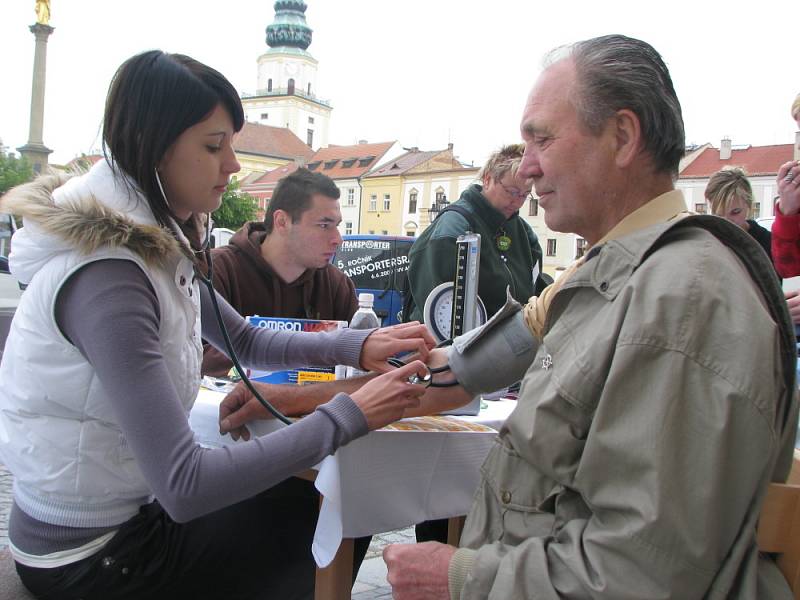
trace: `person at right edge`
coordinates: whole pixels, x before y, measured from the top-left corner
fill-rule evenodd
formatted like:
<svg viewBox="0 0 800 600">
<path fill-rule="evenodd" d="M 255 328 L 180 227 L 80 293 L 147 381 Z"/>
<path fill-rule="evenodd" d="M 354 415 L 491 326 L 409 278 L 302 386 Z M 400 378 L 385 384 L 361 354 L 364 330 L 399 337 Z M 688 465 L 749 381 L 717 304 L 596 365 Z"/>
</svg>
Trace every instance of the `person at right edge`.
<svg viewBox="0 0 800 600">
<path fill-rule="evenodd" d="M 772 256 L 775 267 L 781 277 L 788 278 L 800 275 L 800 161 L 792 160 L 779 167 L 776 184 L 778 196 L 774 211 L 775 217 L 771 232 Z M 800 323 L 800 291 L 794 290 L 785 293 L 790 312 L 797 328 Z M 791 107 L 791 115 L 800 133 L 800 94 L 798 94 Z M 800 138 L 796 142 L 800 151 Z"/>
</svg>

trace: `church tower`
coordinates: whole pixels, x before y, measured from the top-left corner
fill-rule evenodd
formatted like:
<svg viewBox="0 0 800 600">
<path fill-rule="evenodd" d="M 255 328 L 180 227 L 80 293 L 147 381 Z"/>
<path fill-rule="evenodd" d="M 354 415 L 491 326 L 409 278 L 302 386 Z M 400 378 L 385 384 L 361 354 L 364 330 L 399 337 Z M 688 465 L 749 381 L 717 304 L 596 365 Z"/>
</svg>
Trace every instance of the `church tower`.
<svg viewBox="0 0 800 600">
<path fill-rule="evenodd" d="M 302 0 L 277 0 L 274 5 L 276 19 L 266 29 L 266 42 L 269 48 L 258 60 L 257 90 L 255 94 L 244 94 L 242 100 L 247 120 L 271 126 L 288 128 L 313 149 L 328 145 L 328 131 L 332 107 L 329 102 L 318 97 L 316 88 L 318 62 L 307 50 L 312 40 L 312 31 L 305 20 L 306 3 Z"/>
</svg>

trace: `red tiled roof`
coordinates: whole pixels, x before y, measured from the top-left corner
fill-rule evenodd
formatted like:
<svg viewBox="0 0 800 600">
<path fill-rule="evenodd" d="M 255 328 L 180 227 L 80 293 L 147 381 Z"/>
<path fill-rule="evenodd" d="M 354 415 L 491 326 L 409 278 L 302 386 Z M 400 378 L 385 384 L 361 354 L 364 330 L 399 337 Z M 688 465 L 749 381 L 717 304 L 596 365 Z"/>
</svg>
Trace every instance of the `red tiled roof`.
<svg viewBox="0 0 800 600">
<path fill-rule="evenodd" d="M 399 175 L 416 166 L 432 158 L 444 150 L 437 150 L 435 151 L 410 151 L 377 167 L 367 175 L 368 177 L 381 176 Z"/>
<path fill-rule="evenodd" d="M 247 181 L 241 185 L 241 190 L 259 199 L 259 208 L 262 212 L 271 198 L 278 181 L 297 170 L 300 166 L 295 163 L 290 163 L 276 168 L 271 171 L 265 172 L 258 174 L 250 174 L 255 177 L 248 176 Z"/>
<path fill-rule="evenodd" d="M 341 179 L 358 178 L 378 164 L 383 155 L 393 146 L 395 142 L 383 142 L 385 143 L 359 144 L 344 146 L 330 145 L 324 148 L 320 148 L 306 163 L 306 167 L 313 171 L 322 173 L 333 179 Z"/>
<path fill-rule="evenodd" d="M 784 144 L 782 145 L 760 146 L 751 146 L 744 149 L 733 149 L 729 160 L 720 160 L 719 149 L 711 147 L 705 150 L 680 173 L 679 178 L 681 179 L 709 177 L 726 166 L 734 166 L 743 168 L 750 176 L 776 175 L 779 167 L 784 163 L 793 159 L 793 144 Z"/>
<path fill-rule="evenodd" d="M 298 138 L 290 129 L 276 127 L 254 123 L 246 122 L 243 128 L 236 137 L 234 143 L 234 149 L 238 152 L 266 156 L 290 159 L 302 158 L 309 159 L 315 152 Z"/>
<path fill-rule="evenodd" d="M 263 186 L 271 183 L 273 184 L 297 170 L 300 166 L 295 163 L 291 163 L 276 168 L 263 174 L 257 179 L 251 182 L 250 185 L 257 186 Z"/>
</svg>

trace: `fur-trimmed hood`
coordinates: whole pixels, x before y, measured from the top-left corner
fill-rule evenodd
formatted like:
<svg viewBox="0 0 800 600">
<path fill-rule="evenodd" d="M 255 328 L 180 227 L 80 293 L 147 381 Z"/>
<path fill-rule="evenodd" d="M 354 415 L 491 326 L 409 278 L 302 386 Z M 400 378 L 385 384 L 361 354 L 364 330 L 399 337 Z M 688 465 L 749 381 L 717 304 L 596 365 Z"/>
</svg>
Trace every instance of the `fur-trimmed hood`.
<svg viewBox="0 0 800 600">
<path fill-rule="evenodd" d="M 158 225 L 145 199 L 115 173 L 105 159 L 95 164 L 90 171 L 80 176 L 53 174 L 41 176 L 32 182 L 12 189 L 0 199 L 0 211 L 23 217 L 24 227 L 14 235 L 9 260 L 12 273 L 20 282 L 29 283 L 35 273 L 50 259 L 61 252 L 77 250 L 80 254 L 89 254 L 104 246 L 127 249 L 139 255 L 148 264 L 163 264 L 172 255 L 182 252 L 181 244 L 171 232 Z"/>
</svg>

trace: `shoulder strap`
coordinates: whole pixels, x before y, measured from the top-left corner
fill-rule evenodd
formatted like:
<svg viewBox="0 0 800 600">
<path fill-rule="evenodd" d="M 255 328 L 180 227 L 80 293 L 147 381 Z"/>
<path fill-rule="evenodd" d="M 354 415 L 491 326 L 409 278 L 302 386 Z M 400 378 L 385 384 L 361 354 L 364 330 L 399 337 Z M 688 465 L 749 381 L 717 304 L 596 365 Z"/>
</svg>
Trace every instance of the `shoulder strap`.
<svg viewBox="0 0 800 600">
<path fill-rule="evenodd" d="M 780 333 L 780 343 L 784 360 L 783 371 L 787 389 L 791 390 L 795 389 L 797 348 L 794 329 L 780 283 L 770 259 L 760 248 L 753 248 L 751 244 L 757 242 L 747 233 L 723 219 L 709 215 L 690 215 L 679 220 L 662 234 L 647 254 L 670 242 L 669 232 L 685 227 L 698 227 L 709 232 L 741 261 L 753 282 L 759 290 L 771 316 L 778 326 Z"/>
<path fill-rule="evenodd" d="M 475 216 L 468 210 L 464 207 L 460 205 L 455 204 L 451 204 L 446 207 L 441 211 L 440 210 L 439 216 L 446 212 L 451 211 L 458 213 L 466 219 L 470 227 L 473 232 L 477 231 Z"/>
</svg>

